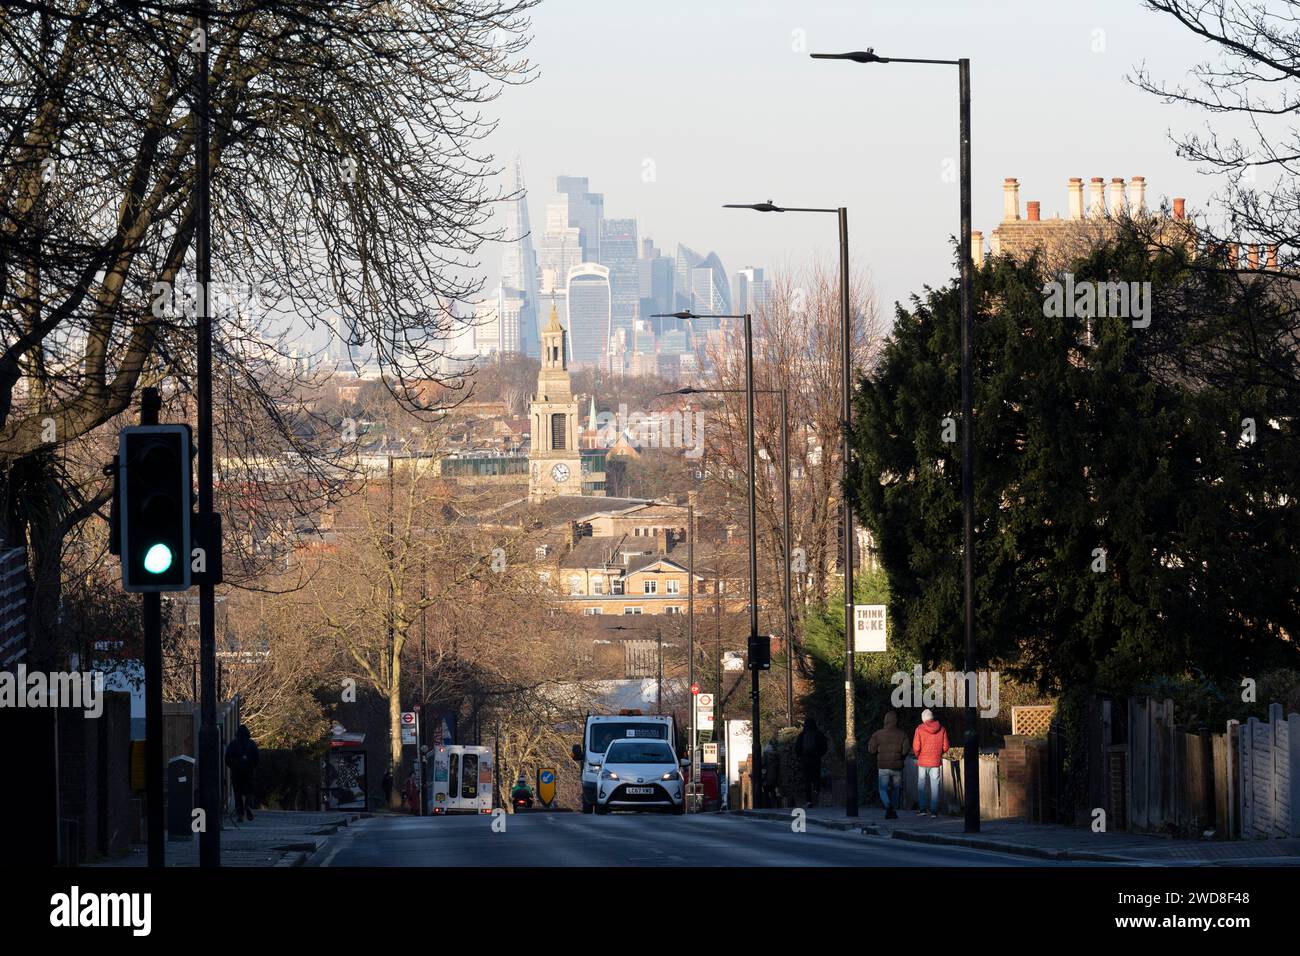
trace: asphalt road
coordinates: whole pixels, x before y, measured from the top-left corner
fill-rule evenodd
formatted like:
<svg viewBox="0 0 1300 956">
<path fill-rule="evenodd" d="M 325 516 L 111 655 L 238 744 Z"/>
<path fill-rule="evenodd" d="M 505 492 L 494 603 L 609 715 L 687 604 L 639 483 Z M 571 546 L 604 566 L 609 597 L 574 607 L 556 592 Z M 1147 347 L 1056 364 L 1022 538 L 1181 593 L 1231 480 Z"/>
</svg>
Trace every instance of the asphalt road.
<svg viewBox="0 0 1300 956">
<path fill-rule="evenodd" d="M 493 832 L 491 815 L 442 817 L 376 816 L 340 830 L 308 865 L 373 867 L 390 866 L 878 866 L 1045 866 L 1078 865 L 959 847 L 911 843 L 810 825 L 803 833 L 794 833 L 788 823 L 725 815 L 614 814 L 602 817 L 569 812 L 505 815 L 505 832 Z"/>
</svg>

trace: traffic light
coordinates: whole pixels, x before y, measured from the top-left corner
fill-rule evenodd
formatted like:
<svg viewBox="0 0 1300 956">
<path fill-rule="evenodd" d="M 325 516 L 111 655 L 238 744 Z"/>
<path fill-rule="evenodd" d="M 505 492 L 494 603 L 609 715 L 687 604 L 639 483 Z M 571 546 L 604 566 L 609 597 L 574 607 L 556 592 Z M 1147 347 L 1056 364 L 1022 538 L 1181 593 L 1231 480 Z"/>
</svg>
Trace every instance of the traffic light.
<svg viewBox="0 0 1300 956">
<path fill-rule="evenodd" d="M 118 464 L 118 530 L 124 590 L 128 592 L 154 592 L 187 590 L 191 585 L 191 439 L 187 424 L 129 426 L 120 433 Z"/>
<path fill-rule="evenodd" d="M 748 669 L 770 670 L 771 665 L 771 635 L 757 635 L 748 638 Z"/>
</svg>

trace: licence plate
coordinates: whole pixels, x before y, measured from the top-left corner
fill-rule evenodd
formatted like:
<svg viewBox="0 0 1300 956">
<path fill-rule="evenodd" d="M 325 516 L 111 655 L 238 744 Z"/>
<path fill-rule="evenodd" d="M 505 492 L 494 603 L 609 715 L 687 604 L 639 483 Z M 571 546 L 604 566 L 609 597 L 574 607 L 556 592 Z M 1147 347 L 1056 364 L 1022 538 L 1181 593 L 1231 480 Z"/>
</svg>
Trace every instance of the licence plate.
<svg viewBox="0 0 1300 956">
<path fill-rule="evenodd" d="M 633 795 L 649 795 L 653 794 L 654 790 L 652 787 L 626 787 L 626 793 Z"/>
</svg>

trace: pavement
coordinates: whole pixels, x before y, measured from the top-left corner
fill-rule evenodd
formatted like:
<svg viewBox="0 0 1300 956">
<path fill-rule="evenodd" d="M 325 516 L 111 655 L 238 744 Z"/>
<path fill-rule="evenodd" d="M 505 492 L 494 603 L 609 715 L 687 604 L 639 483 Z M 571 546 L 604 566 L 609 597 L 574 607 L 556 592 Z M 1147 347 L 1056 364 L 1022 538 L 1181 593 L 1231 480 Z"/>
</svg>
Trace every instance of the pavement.
<svg viewBox="0 0 1300 956">
<path fill-rule="evenodd" d="M 1178 839 L 1120 831 L 1095 833 L 1090 828 L 1048 824 L 1037 824 L 1015 819 L 982 821 L 979 834 L 965 834 L 963 818 L 954 816 L 927 817 L 910 810 L 900 812 L 897 820 L 885 820 L 883 807 L 861 807 L 857 818 L 849 818 L 842 807 L 807 807 L 807 824 L 843 832 L 855 832 L 899 841 L 994 851 L 1046 860 L 1141 865 L 1187 866 L 1208 865 L 1247 866 L 1300 866 L 1300 839 L 1240 841 Z M 746 817 L 791 822 L 793 810 L 785 809 L 736 811 Z"/>
<path fill-rule="evenodd" d="M 221 862 L 224 867 L 287 867 L 301 865 L 312 854 L 324 847 L 327 841 L 342 828 L 354 825 L 369 814 L 347 811 L 291 811 L 257 810 L 253 820 L 236 823 L 227 817 L 221 833 Z M 188 840 L 167 840 L 164 851 L 165 865 L 179 867 L 197 867 L 199 862 L 199 841 L 197 835 Z M 125 855 L 96 862 L 90 866 L 115 867 L 147 866 L 147 848 L 137 844 Z"/>
<path fill-rule="evenodd" d="M 967 847 L 864 838 L 862 834 L 825 826 L 809 826 L 797 832 L 788 816 L 777 820 L 751 819 L 731 812 L 677 816 L 648 813 L 617 813 L 599 817 L 575 813 L 544 812 L 503 816 L 505 830 L 494 830 L 492 815 L 471 815 L 416 818 L 404 815 L 376 815 L 339 831 L 306 865 L 332 867 L 429 866 L 597 866 L 601 867 L 782 866 L 958 866 L 1054 867 L 1091 865 L 1083 861 L 1044 859 Z"/>
</svg>

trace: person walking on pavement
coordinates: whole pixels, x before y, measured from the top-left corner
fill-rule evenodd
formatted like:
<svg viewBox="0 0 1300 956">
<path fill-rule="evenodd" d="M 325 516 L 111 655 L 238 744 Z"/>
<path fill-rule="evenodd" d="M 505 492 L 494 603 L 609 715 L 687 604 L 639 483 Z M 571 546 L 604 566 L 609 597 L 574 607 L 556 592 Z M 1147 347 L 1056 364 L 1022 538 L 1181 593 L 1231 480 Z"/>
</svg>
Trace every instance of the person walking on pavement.
<svg viewBox="0 0 1300 956">
<path fill-rule="evenodd" d="M 796 755 L 800 761 L 805 787 L 805 806 L 813 806 L 815 793 L 820 796 L 821 772 L 821 761 L 827 750 L 827 738 L 818 727 L 814 719 L 810 716 L 806 719 L 805 724 L 798 737 L 795 744 Z"/>
<path fill-rule="evenodd" d="M 384 774 L 381 783 L 384 795 L 384 804 L 385 808 L 389 807 L 391 803 L 393 787 L 393 778 L 391 769 L 387 769 Z"/>
<path fill-rule="evenodd" d="M 925 709 L 922 714 L 922 721 L 913 735 L 912 748 L 917 757 L 918 769 L 918 814 L 923 815 L 927 812 L 927 779 L 929 783 L 929 815 L 937 818 L 942 794 L 942 756 L 950 748 L 946 731 L 934 717 L 931 710 Z"/>
<path fill-rule="evenodd" d="M 762 757 L 764 800 L 765 806 L 772 807 L 777 807 L 777 794 L 780 783 L 780 756 L 776 744 L 776 738 L 772 737 L 768 742 L 764 749 Z"/>
<path fill-rule="evenodd" d="M 253 786 L 255 772 L 259 762 L 259 752 L 247 727 L 241 724 L 238 729 L 235 738 L 228 744 L 225 754 L 225 763 L 230 771 L 232 787 L 235 795 L 235 820 L 245 819 L 252 821 Z"/>
<path fill-rule="evenodd" d="M 885 819 L 897 819 L 896 809 L 901 799 L 902 774 L 906 757 L 910 755 L 911 750 L 906 733 L 897 727 L 897 714 L 891 710 L 884 715 L 883 727 L 873 733 L 868 742 L 868 752 L 877 756 L 879 796 L 885 809 Z"/>
</svg>

